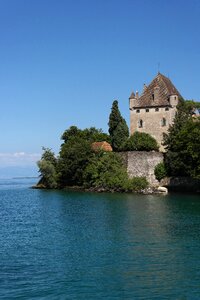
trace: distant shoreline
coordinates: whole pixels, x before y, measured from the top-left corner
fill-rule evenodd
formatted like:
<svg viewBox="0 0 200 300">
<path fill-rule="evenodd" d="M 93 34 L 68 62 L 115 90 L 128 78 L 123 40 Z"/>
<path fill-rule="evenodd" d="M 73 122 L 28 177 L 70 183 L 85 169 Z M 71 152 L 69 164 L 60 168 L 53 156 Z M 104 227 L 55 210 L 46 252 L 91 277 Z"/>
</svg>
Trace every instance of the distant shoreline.
<svg viewBox="0 0 200 300">
<path fill-rule="evenodd" d="M 29 176 L 31 177 L 27 176 L 21 176 L 23 177 L 20 176 L 18 177 L 13 177 L 10 179 L 36 179 L 40 177 L 37 176 Z"/>
</svg>

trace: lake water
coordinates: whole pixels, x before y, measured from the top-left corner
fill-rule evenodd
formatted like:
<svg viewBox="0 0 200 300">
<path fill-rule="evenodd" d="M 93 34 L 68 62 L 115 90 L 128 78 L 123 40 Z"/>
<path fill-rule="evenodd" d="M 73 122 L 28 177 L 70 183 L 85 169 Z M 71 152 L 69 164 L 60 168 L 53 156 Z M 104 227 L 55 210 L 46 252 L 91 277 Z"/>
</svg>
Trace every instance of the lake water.
<svg viewBox="0 0 200 300">
<path fill-rule="evenodd" d="M 130 299 L 200 299 L 200 197 L 196 195 L 184 195 L 150 196 L 127 194 L 102 194 L 75 192 L 33 190 L 27 187 L 33 184 L 33 180 L 22 179 L 18 180 L 0 180 L 0 299 Z"/>
</svg>

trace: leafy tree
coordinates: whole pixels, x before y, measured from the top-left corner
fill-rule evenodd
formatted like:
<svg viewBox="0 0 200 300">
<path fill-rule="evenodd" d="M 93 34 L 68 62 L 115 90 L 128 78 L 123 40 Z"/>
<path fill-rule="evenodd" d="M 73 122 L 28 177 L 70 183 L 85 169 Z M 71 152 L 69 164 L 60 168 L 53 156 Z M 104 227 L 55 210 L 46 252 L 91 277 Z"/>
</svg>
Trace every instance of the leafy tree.
<svg viewBox="0 0 200 300">
<path fill-rule="evenodd" d="M 121 114 L 118 107 L 118 102 L 119 101 L 115 100 L 112 105 L 111 114 L 110 112 L 109 120 L 109 124 L 108 122 L 109 128 L 109 132 L 111 140 L 111 144 L 114 151 L 120 151 L 123 144 L 127 139 L 129 136 L 129 130 L 125 120 L 121 115 Z"/>
<path fill-rule="evenodd" d="M 83 130 L 80 129 L 75 126 L 72 126 L 64 132 L 62 136 L 64 142 L 61 146 L 60 155 L 58 162 L 58 166 L 59 182 L 60 186 L 73 185 L 83 185 L 83 174 L 86 167 L 90 159 L 94 154 L 94 153 L 91 147 L 92 142 L 99 141 L 109 141 L 111 138 L 100 129 L 96 129 L 95 127 L 87 128 Z"/>
<path fill-rule="evenodd" d="M 192 102 L 187 102 L 182 99 L 179 99 L 179 102 L 177 106 L 177 110 L 173 124 L 170 126 L 167 134 L 165 133 L 163 134 L 163 138 L 164 142 L 163 143 L 166 149 L 170 151 L 174 151 L 174 147 L 176 147 L 177 139 L 177 135 L 181 129 L 187 121 L 187 120 L 191 118 L 191 114 L 193 109 L 193 104 L 190 103 Z"/>
<path fill-rule="evenodd" d="M 165 162 L 167 169 L 169 175 L 174 176 L 189 176 L 195 178 L 200 179 L 200 153 L 199 149 L 200 145 L 200 119 L 193 120 L 192 118 L 188 118 L 184 123 L 180 129 L 173 138 L 174 138 L 174 142 L 173 146 L 170 142 L 165 158 Z M 170 134 L 169 137 L 170 139 Z"/>
<path fill-rule="evenodd" d="M 82 178 L 84 170 L 88 163 L 91 156 L 92 156 L 93 152 L 91 148 L 91 143 L 88 141 L 82 138 L 77 138 L 75 135 L 72 139 L 72 136 L 68 142 L 63 144 L 60 151 L 60 156 L 58 160 L 58 165 L 59 185 L 62 187 L 68 185 L 82 185 Z"/>
<path fill-rule="evenodd" d="M 130 136 L 128 140 L 124 143 L 123 148 L 124 151 L 151 151 L 153 150 L 158 151 L 159 146 L 158 145 L 156 140 L 150 135 L 146 133 L 141 133 L 136 131 L 133 135 Z"/>
<path fill-rule="evenodd" d="M 200 142 L 200 120 L 197 118 L 192 118 L 192 110 L 196 107 L 196 103 L 192 101 L 185 101 L 181 99 L 177 107 L 177 112 L 174 121 L 173 125 L 169 127 L 168 134 L 164 134 L 164 143 L 167 150 L 168 150 L 165 156 L 165 163 L 167 170 L 169 176 L 188 176 L 200 179 L 200 154 L 199 150 Z"/>
<path fill-rule="evenodd" d="M 102 142 L 100 141 L 105 141 L 110 142 L 110 136 L 102 131 L 102 129 L 97 129 L 94 127 L 87 128 L 83 130 L 80 129 L 75 126 L 72 126 L 64 132 L 61 138 L 65 143 L 69 140 L 74 137 L 84 139 L 90 141 L 91 143 L 97 141 Z"/>
<path fill-rule="evenodd" d="M 44 148 L 43 146 L 43 153 L 41 157 L 41 160 L 37 162 L 39 169 L 41 179 L 40 180 L 38 184 L 42 185 L 47 188 L 56 188 L 57 186 L 57 174 L 56 169 L 57 165 L 57 161 L 53 152 L 48 148 Z"/>
</svg>

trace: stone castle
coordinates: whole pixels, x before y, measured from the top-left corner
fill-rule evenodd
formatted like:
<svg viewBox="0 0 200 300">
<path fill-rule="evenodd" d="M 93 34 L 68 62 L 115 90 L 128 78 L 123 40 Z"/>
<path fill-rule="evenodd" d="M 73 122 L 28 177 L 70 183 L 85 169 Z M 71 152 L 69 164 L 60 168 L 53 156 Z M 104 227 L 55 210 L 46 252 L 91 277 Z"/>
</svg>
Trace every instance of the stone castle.
<svg viewBox="0 0 200 300">
<path fill-rule="evenodd" d="M 160 73 L 157 74 L 157 75 L 147 87 L 144 83 L 143 91 L 141 95 L 138 92 L 134 93 L 133 91 L 129 99 L 130 117 L 130 134 L 132 134 L 136 131 L 148 133 L 155 138 L 160 146 L 160 150 L 163 151 L 164 149 L 162 145 L 163 133 L 167 133 L 169 127 L 173 122 L 175 116 L 177 104 L 181 96 L 176 88 L 169 79 Z"/>
</svg>

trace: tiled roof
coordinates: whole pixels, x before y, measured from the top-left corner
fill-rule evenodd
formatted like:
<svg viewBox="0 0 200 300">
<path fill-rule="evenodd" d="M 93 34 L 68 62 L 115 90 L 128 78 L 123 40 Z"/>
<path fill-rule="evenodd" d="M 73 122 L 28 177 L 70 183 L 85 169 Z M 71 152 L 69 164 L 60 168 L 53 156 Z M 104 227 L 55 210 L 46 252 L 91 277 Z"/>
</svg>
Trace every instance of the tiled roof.
<svg viewBox="0 0 200 300">
<path fill-rule="evenodd" d="M 133 106 L 136 107 L 148 107 L 165 106 L 169 106 L 169 96 L 172 95 L 177 95 L 178 97 L 182 97 L 174 85 L 172 83 L 169 78 L 166 77 L 160 73 L 158 73 L 156 77 L 153 80 L 145 89 L 141 95 L 138 99 L 136 105 Z M 155 93 L 155 89 L 158 95 L 157 100 L 155 97 L 154 99 Z"/>
<path fill-rule="evenodd" d="M 108 142 L 104 141 L 102 142 L 96 142 L 92 143 L 92 149 L 95 151 L 103 150 L 104 151 L 108 151 L 108 152 L 112 151 L 112 147 L 111 146 Z"/>
</svg>

